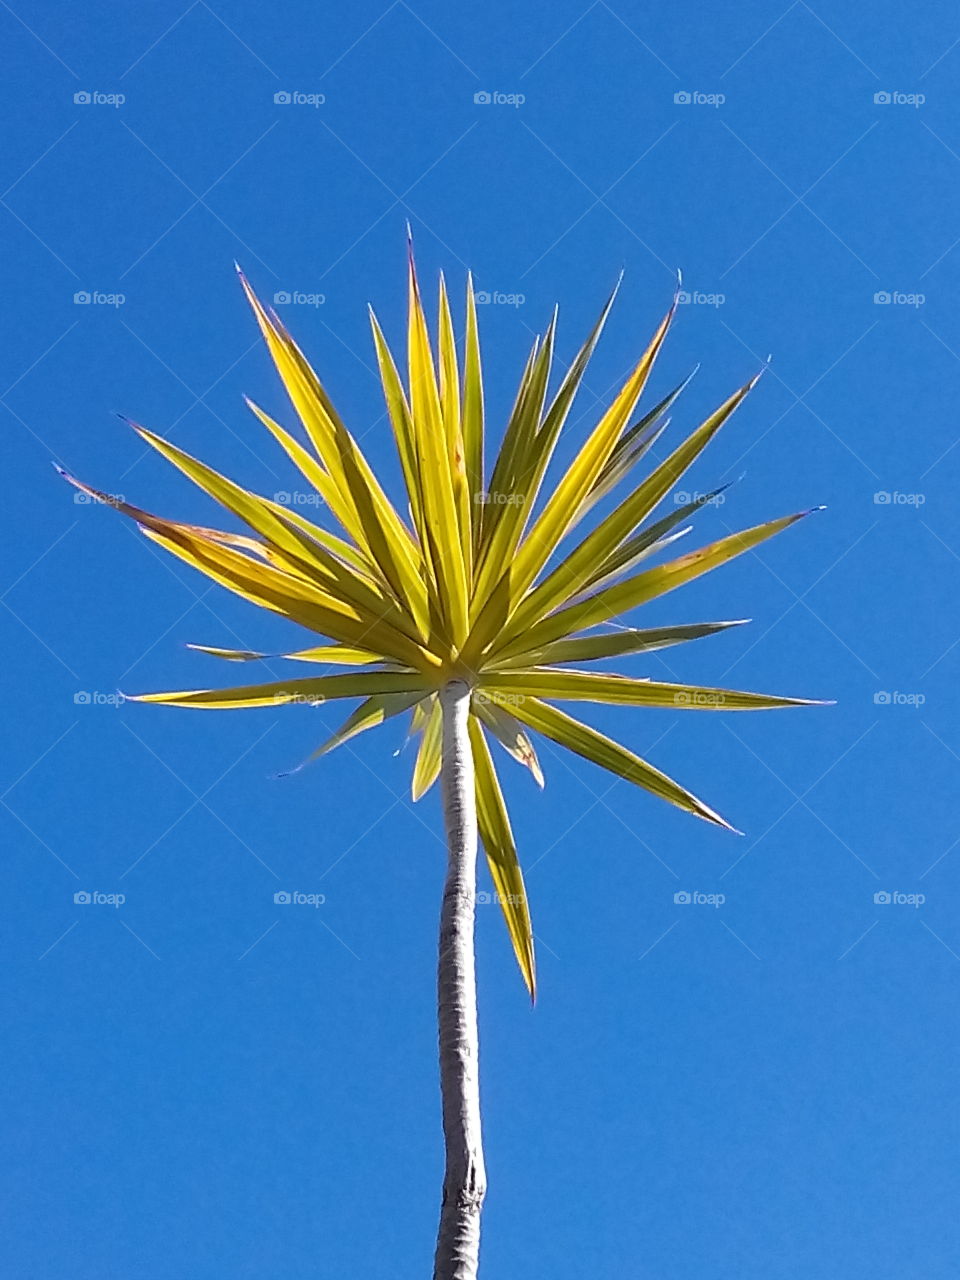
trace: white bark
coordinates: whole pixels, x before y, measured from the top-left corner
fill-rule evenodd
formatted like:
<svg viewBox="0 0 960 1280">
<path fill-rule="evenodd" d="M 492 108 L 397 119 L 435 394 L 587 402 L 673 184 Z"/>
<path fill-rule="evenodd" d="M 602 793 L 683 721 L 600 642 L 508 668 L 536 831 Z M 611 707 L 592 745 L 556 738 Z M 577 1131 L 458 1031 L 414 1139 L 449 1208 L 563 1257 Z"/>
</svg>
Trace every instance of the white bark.
<svg viewBox="0 0 960 1280">
<path fill-rule="evenodd" d="M 468 729 L 470 691 L 465 682 L 453 679 L 440 692 L 443 720 L 441 787 L 448 846 L 448 868 L 441 911 L 438 972 L 438 1002 L 440 1070 L 446 1161 L 443 1197 L 433 1280 L 475 1280 L 478 1270 L 481 1210 L 486 1188 L 480 1116 L 474 934 L 477 837 L 474 768 Z"/>
</svg>

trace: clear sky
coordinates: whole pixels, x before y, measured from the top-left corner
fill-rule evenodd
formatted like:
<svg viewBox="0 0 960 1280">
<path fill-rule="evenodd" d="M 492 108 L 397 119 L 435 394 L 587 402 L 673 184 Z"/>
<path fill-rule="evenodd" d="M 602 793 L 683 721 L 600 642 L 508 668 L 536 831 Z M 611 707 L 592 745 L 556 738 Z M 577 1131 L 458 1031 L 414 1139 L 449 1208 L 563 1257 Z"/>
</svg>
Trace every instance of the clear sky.
<svg viewBox="0 0 960 1280">
<path fill-rule="evenodd" d="M 739 481 L 697 524 L 700 541 L 821 502 L 828 510 L 642 614 L 645 624 L 749 617 L 754 624 L 622 668 L 636 674 L 838 700 L 835 709 L 720 716 L 584 707 L 584 713 L 698 792 L 748 833 L 743 839 L 707 826 L 544 746 L 545 793 L 506 762 L 505 778 L 538 934 L 541 998 L 531 1012 L 496 905 L 477 908 L 484 1102 L 490 1184 L 482 1259 L 486 1279 L 945 1280 L 960 1273 L 958 1035 L 960 853 L 957 849 L 960 309 L 960 55 L 954 6 L 750 1 L 734 6 L 559 3 L 263 5 L 243 0 L 70 4 L 15 0 L 0 7 L 4 59 L 1 226 L 6 322 L 0 356 L 6 475 L 2 627 L 7 725 L 3 738 L 3 1271 L 26 1280 L 295 1280 L 428 1275 L 441 1179 L 434 1017 L 435 932 L 444 857 L 436 793 L 413 809 L 399 728 L 372 734 L 293 778 L 274 779 L 317 745 L 342 710 L 295 707 L 224 714 L 117 704 L 115 692 L 230 684 L 239 670 L 183 648 L 187 642 L 277 650 L 307 638 L 166 559 L 118 515 L 76 500 L 49 463 L 160 513 L 210 523 L 216 510 L 111 415 L 125 412 L 269 496 L 299 487 L 241 401 L 244 391 L 291 421 L 232 270 L 235 257 L 281 311 L 389 483 L 396 477 L 367 328 L 367 301 L 402 343 L 404 222 L 412 222 L 424 280 L 477 278 L 492 422 L 502 421 L 532 333 L 561 305 L 560 355 L 568 360 L 622 267 L 626 282 L 569 434 L 580 441 L 667 306 L 679 267 L 688 293 L 651 389 L 662 394 L 700 362 L 671 429 L 674 441 L 772 356 L 771 371 L 691 475 L 688 491 Z M 274 904 L 280 892 L 323 895 L 322 906 Z"/>
</svg>

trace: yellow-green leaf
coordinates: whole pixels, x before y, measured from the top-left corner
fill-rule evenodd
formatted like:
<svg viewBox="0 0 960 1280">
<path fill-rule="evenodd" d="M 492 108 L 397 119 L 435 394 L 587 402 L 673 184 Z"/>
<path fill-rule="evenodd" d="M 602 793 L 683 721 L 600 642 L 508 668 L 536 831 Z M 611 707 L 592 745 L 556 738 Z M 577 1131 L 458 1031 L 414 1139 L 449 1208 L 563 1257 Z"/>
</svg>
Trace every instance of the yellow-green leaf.
<svg viewBox="0 0 960 1280">
<path fill-rule="evenodd" d="M 530 727 L 577 754 L 620 777 L 632 782 L 659 797 L 709 822 L 734 830 L 719 814 L 665 774 L 618 743 L 554 707 L 533 697 L 528 697 L 514 707 L 515 714 Z"/>
<path fill-rule="evenodd" d="M 536 997 L 536 973 L 534 941 L 526 891 L 509 820 L 496 772 L 483 732 L 475 718 L 469 718 L 469 731 L 474 760 L 478 828 L 498 900 L 502 910 L 517 960 L 532 999 Z"/>
<path fill-rule="evenodd" d="M 578 508 L 591 489 L 619 438 L 649 375 L 667 332 L 675 307 L 675 303 L 662 322 L 649 346 L 614 401 L 576 456 L 510 563 L 502 570 L 502 576 L 477 617 L 465 650 L 465 661 L 475 662 L 509 617 L 567 530 Z"/>
<path fill-rule="evenodd" d="M 411 252 L 409 259 L 409 298 L 408 351 L 411 411 L 417 441 L 425 519 L 434 574 L 440 593 L 439 604 L 447 632 L 445 638 L 453 652 L 463 643 L 468 625 L 468 590 L 455 501 L 450 457 L 447 450 L 438 385 Z"/>
<path fill-rule="evenodd" d="M 192 644 L 187 644 L 187 648 L 229 661 L 242 662 L 260 660 L 292 660 L 323 664 L 340 665 L 367 665 L 381 661 L 380 655 L 372 651 L 333 645 L 322 645 L 303 650 L 291 652 L 265 652 L 232 649 Z"/>
<path fill-rule="evenodd" d="M 599 591 L 585 600 L 554 613 L 511 642 L 495 646 L 497 656 L 502 658 L 539 647 L 548 642 L 598 624 L 660 596 L 733 559 L 787 528 L 811 512 L 802 512 L 774 520 L 728 536 L 666 564 L 649 569 L 623 582 Z"/>
<path fill-rule="evenodd" d="M 287 776 L 300 771 L 316 759 L 326 754 L 368 729 L 377 727 L 390 718 L 410 708 L 421 696 L 419 692 L 378 694 L 371 696 L 358 706 L 338 729 L 302 763 L 281 776 Z"/>
<path fill-rule="evenodd" d="M 468 491 L 472 504 L 483 489 L 484 409 L 483 383 L 475 298 L 472 275 L 468 272 L 466 306 L 466 331 L 461 410 L 461 422 Z M 479 523 L 479 513 L 473 510 L 472 517 L 475 539 Z"/>
<path fill-rule="evenodd" d="M 537 667 L 493 673 L 482 681 L 481 690 L 494 700 L 500 695 L 506 700 L 530 695 L 553 700 L 582 700 L 601 703 L 651 706 L 678 710 L 689 709 L 731 711 L 756 710 L 801 706 L 826 705 L 815 701 L 712 687 L 685 685 L 586 671 L 576 671 Z"/>
<path fill-rule="evenodd" d="M 359 697 L 391 693 L 418 693 L 424 697 L 430 690 L 417 672 L 374 671 L 354 674 L 326 676 L 279 681 L 253 686 L 133 695 L 126 695 L 130 700 L 186 707 L 213 708 L 251 708 L 292 703 L 319 704 L 332 699 Z"/>
<path fill-rule="evenodd" d="M 755 385 L 758 375 L 735 393 L 695 431 L 662 463 L 523 601 L 510 621 L 503 639 L 505 643 L 545 616 L 583 588 L 602 564 L 673 488 L 677 482 Z"/>
<path fill-rule="evenodd" d="M 414 802 L 418 801 L 432 786 L 439 775 L 441 766 L 442 726 L 442 709 L 438 698 L 434 697 L 426 714 L 424 728 L 419 746 L 413 773 L 411 793 Z"/>
<path fill-rule="evenodd" d="M 640 652 L 656 650 L 704 637 L 735 626 L 743 625 L 749 620 L 732 620 L 722 622 L 680 625 L 648 629 L 623 628 L 616 631 L 593 635 L 577 636 L 550 642 L 531 652 L 527 652 L 491 665 L 489 669 L 495 671 L 533 665 L 540 666 L 566 662 L 594 660 Z"/>
<path fill-rule="evenodd" d="M 527 768 L 540 788 L 544 788 L 544 778 L 537 754 L 530 737 L 516 719 L 497 700 L 479 692 L 474 694 L 472 704 L 474 713 L 514 759 Z"/>
</svg>

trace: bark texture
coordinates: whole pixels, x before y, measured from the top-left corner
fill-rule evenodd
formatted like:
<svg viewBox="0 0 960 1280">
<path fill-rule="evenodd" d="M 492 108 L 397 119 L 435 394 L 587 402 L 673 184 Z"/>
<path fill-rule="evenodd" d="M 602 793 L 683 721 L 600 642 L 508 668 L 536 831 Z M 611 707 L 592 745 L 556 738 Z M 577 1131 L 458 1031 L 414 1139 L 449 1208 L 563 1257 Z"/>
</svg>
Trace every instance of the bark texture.
<svg viewBox="0 0 960 1280">
<path fill-rule="evenodd" d="M 477 834 L 474 768 L 468 733 L 470 690 L 464 681 L 450 681 L 440 693 L 443 716 L 441 787 L 448 847 L 448 867 L 441 910 L 438 971 L 438 1010 L 440 1071 L 446 1165 L 433 1280 L 475 1280 L 478 1270 L 481 1210 L 486 1188 L 481 1132 L 474 941 Z"/>
</svg>

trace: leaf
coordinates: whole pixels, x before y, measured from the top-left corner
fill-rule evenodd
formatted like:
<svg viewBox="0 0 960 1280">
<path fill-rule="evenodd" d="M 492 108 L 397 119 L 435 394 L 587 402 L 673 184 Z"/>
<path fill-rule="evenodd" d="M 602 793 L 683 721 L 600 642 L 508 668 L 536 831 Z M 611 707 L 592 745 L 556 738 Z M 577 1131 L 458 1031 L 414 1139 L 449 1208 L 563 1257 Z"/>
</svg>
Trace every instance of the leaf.
<svg viewBox="0 0 960 1280">
<path fill-rule="evenodd" d="M 675 510 L 655 523 L 638 531 L 634 536 L 627 539 L 606 559 L 602 562 L 587 582 L 585 590 L 595 590 L 601 585 L 628 572 L 642 559 L 654 554 L 688 532 L 691 526 L 669 537 L 665 536 L 690 514 L 694 513 L 724 492 L 730 485 L 724 485 L 677 506 Z"/>
<path fill-rule="evenodd" d="M 440 773 L 441 761 L 442 727 L 442 709 L 438 698 L 434 697 L 426 714 L 424 728 L 417 755 L 413 772 L 411 793 L 414 802 L 418 801 L 433 785 Z"/>
<path fill-rule="evenodd" d="M 375 647 L 379 655 L 422 670 L 437 664 L 422 648 L 384 622 L 303 581 L 265 564 L 260 564 L 230 547 L 217 544 L 173 526 L 162 532 L 162 522 L 155 521 L 153 526 L 143 526 L 146 536 L 210 578 L 245 598 L 349 647 Z"/>
<path fill-rule="evenodd" d="M 466 333 L 462 392 L 461 419 L 468 492 L 472 500 L 483 489 L 484 409 L 483 383 L 475 298 L 472 275 L 468 272 L 466 306 Z M 475 539 L 478 526 L 478 512 L 473 512 L 473 520 Z"/>
<path fill-rule="evenodd" d="M 617 548 L 671 490 L 756 383 L 758 374 L 725 402 L 663 462 L 608 516 L 565 559 L 551 574 L 527 596 L 508 623 L 503 638 L 505 643 L 551 612 L 585 586 Z"/>
<path fill-rule="evenodd" d="M 758 710 L 800 706 L 825 705 L 814 701 L 719 688 L 686 685 L 591 672 L 560 670 L 539 667 L 499 673 L 483 678 L 480 688 L 492 697 L 500 695 L 506 698 L 529 695 L 555 700 L 582 700 L 612 704 L 643 705 L 680 710 L 687 709 L 730 711 Z"/>
<path fill-rule="evenodd" d="M 477 617 L 464 653 L 464 661 L 473 664 L 498 633 L 565 533 L 576 511 L 592 487 L 615 446 L 641 392 L 665 337 L 676 306 L 675 301 L 647 349 L 613 403 L 579 451 L 513 558 Z"/>
<path fill-rule="evenodd" d="M 354 539 L 363 539 L 363 530 L 352 503 L 345 501 L 339 488 L 326 470 L 295 437 L 278 423 L 249 397 L 243 397 L 247 406 L 260 422 L 272 435 L 333 515 Z M 368 563 L 364 557 L 363 563 Z"/>
<path fill-rule="evenodd" d="M 535 650 L 490 665 L 489 670 L 514 669 L 520 666 L 552 664 L 575 661 L 586 661 L 660 649 L 704 637 L 735 626 L 743 625 L 749 620 L 733 620 L 722 622 L 680 625 L 653 629 L 624 629 L 600 634 L 572 637 L 551 642 Z"/>
<path fill-rule="evenodd" d="M 329 738 L 298 766 L 278 776 L 289 776 L 300 771 L 316 759 L 326 754 L 370 728 L 378 727 L 388 719 L 410 708 L 420 697 L 419 692 L 376 694 L 366 699 Z"/>
<path fill-rule="evenodd" d="M 317 542 L 297 529 L 277 506 L 249 492 L 173 445 L 134 423 L 130 423 L 137 434 L 198 485 L 201 489 L 241 518 L 266 540 L 263 553 L 280 568 L 323 586 L 371 617 L 382 618 L 417 642 L 426 637 L 418 634 L 407 616 L 392 600 L 386 600 L 350 567 Z"/>
<path fill-rule="evenodd" d="M 426 529 L 434 575 L 439 591 L 439 604 L 445 624 L 444 640 L 452 652 L 459 647 L 468 631 L 468 594 L 455 500 L 450 458 L 446 448 L 439 392 L 427 328 L 419 293 L 411 250 L 409 257 L 409 294 L 408 359 L 412 419 L 417 442 Z"/>
<path fill-rule="evenodd" d="M 409 406 L 393 356 L 374 312 L 371 306 L 369 315 L 378 362 L 381 383 L 405 482 L 413 521 L 423 549 L 427 546 L 428 531 L 424 522 L 422 489 L 416 436 Z M 424 562 L 432 573 L 432 566 L 428 559 Z"/>
<path fill-rule="evenodd" d="M 128 700 L 186 707 L 214 708 L 218 709 L 242 707 L 251 708 L 292 703 L 318 704 L 333 699 L 393 693 L 418 693 L 424 697 L 430 690 L 417 672 L 374 671 L 347 675 L 335 675 L 279 681 L 255 686 L 132 695 L 127 695 Z"/>
<path fill-rule="evenodd" d="M 527 499 L 522 483 L 531 449 L 536 448 L 536 438 L 543 409 L 553 352 L 557 316 L 555 311 L 542 344 L 534 343 L 496 462 L 483 510 L 480 562 L 474 593 L 475 601 L 484 601 L 502 573 L 517 544 L 526 516 L 524 510 Z"/>
<path fill-rule="evenodd" d="M 529 726 L 577 754 L 622 778 L 638 785 L 655 795 L 709 822 L 734 830 L 720 815 L 663 773 L 616 742 L 556 708 L 533 697 L 528 697 L 515 706 L 515 714 Z"/>
<path fill-rule="evenodd" d="M 603 589 L 582 602 L 560 610 L 529 629 L 524 635 L 494 648 L 494 654 L 501 658 L 541 646 L 548 642 L 601 623 L 662 595 L 737 557 L 811 513 L 807 511 L 780 518 L 728 536 L 668 563 L 647 570 L 625 581 Z"/>
<path fill-rule="evenodd" d="M 423 580 L 419 572 L 419 554 L 411 536 L 387 498 L 361 450 L 340 419 L 319 379 L 277 317 L 266 313 L 241 271 L 240 279 L 284 386 L 324 467 L 339 492 L 341 502 L 352 508 L 359 531 L 358 544 L 372 564 L 376 564 L 397 597 L 406 604 L 420 623 L 427 613 Z"/>
<path fill-rule="evenodd" d="M 268 653 L 255 651 L 230 649 L 194 644 L 186 644 L 187 648 L 229 661 L 242 662 L 258 660 L 292 660 L 335 665 L 367 665 L 381 661 L 380 655 L 372 651 L 333 645 L 323 645 L 299 651 Z"/>
<path fill-rule="evenodd" d="M 692 379 L 695 369 L 638 422 L 621 436 L 615 448 L 577 514 L 577 523 L 630 472 L 654 445 L 668 425 L 669 419 L 664 420 L 669 410 Z"/>
<path fill-rule="evenodd" d="M 473 712 L 515 760 L 529 769 L 538 786 L 542 789 L 544 785 L 544 778 L 537 754 L 529 736 L 517 720 L 494 699 L 475 693 L 472 702 Z"/>
<path fill-rule="evenodd" d="M 534 941 L 526 891 L 506 808 L 493 762 L 482 729 L 472 714 L 468 721 L 470 739 L 474 760 L 478 829 L 499 903 L 502 909 L 516 957 L 532 1000 L 536 997 L 536 974 Z"/>
</svg>

